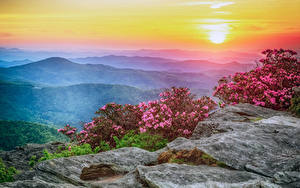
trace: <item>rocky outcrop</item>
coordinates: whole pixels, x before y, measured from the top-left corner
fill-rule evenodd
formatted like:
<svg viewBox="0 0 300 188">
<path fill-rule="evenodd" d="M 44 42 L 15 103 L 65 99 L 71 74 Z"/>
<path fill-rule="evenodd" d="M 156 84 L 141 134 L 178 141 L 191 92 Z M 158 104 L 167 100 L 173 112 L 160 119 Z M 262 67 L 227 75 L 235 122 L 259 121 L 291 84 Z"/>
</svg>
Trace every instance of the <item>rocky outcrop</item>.
<svg viewBox="0 0 300 188">
<path fill-rule="evenodd" d="M 207 121 L 201 122 L 196 128 L 191 139 L 179 138 L 168 144 L 167 148 L 154 152 L 150 152 L 137 148 L 123 148 L 97 154 L 56 159 L 42 162 L 35 167 L 29 178 L 10 183 L 0 184 L 4 187 L 127 187 L 224 187 L 263 187 L 267 188 L 276 187 L 300 187 L 300 134 L 299 119 L 294 117 L 289 114 L 247 104 L 239 104 L 221 109 L 213 113 Z M 191 159 L 192 161 L 182 161 L 178 164 L 168 162 L 178 155 L 183 156 L 185 160 Z M 208 166 L 196 157 L 211 156 L 213 162 Z M 219 162 L 224 165 L 220 166 L 214 165 Z"/>
<path fill-rule="evenodd" d="M 0 157 L 6 165 L 7 166 L 14 166 L 17 170 L 22 171 L 26 171 L 30 169 L 31 167 L 28 163 L 30 159 L 34 154 L 38 160 L 40 158 L 43 156 L 43 150 L 47 150 L 52 153 L 57 151 L 58 147 L 64 147 L 65 145 L 64 143 L 56 142 L 51 142 L 53 143 L 41 144 L 28 144 L 24 146 L 18 146 L 14 149 L 16 150 L 6 151 L 0 151 Z"/>
<path fill-rule="evenodd" d="M 141 179 L 146 182 L 149 187 L 162 187 L 166 188 L 183 187 L 191 188 L 198 187 L 215 187 L 219 188 L 236 187 L 279 187 L 269 182 L 268 178 L 263 177 L 255 174 L 244 171 L 240 171 L 230 170 L 214 167 L 206 166 L 196 166 L 173 164 L 164 164 L 156 166 L 148 167 L 140 166 L 136 169 Z"/>
</svg>

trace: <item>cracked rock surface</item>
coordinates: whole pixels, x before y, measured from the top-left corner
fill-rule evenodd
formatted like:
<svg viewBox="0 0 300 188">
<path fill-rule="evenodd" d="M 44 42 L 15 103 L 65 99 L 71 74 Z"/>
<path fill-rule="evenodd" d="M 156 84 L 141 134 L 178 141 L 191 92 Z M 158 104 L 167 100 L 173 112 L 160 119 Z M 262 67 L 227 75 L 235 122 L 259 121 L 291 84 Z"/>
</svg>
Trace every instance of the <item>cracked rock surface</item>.
<svg viewBox="0 0 300 188">
<path fill-rule="evenodd" d="M 97 154 L 55 159 L 39 163 L 32 171 L 25 172 L 17 177 L 17 181 L 13 182 L 0 184 L 0 187 L 113 187 L 160 187 L 164 188 L 183 187 L 187 188 L 202 187 L 251 188 L 300 187 L 300 132 L 299 119 L 285 112 L 281 112 L 246 104 L 239 104 L 220 109 L 215 112 L 205 121 L 199 123 L 190 139 L 178 138 L 172 142 L 165 148 L 155 152 L 150 152 L 137 148 L 123 148 Z M 163 152 L 169 150 L 191 150 L 195 148 L 201 150 L 217 160 L 226 164 L 231 169 L 202 165 L 192 165 L 171 163 L 157 164 L 157 158 Z"/>
</svg>

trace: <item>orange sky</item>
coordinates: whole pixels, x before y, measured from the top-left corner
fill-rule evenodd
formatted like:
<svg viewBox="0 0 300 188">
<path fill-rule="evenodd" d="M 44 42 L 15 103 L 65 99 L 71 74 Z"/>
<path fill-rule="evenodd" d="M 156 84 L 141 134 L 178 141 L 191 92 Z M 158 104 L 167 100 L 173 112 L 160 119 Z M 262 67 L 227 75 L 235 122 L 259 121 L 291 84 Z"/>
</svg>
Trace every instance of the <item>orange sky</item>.
<svg viewBox="0 0 300 188">
<path fill-rule="evenodd" d="M 206 0 L 200 1 L 192 0 L 65 0 L 0 0 L 0 46 L 18 47 L 40 49 L 123 49 L 156 48 L 206 49 L 214 50 L 233 49 L 256 49 L 280 47 L 298 49 L 300 48 L 300 0 L 242 0 L 212 1 Z"/>
</svg>

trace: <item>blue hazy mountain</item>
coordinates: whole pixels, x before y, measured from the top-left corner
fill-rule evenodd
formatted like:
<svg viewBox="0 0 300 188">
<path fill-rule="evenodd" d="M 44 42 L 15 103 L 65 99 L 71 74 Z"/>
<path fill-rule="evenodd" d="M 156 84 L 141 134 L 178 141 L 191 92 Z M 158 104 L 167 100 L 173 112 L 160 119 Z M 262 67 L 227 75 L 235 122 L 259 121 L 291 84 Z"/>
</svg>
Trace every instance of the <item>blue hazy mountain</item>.
<svg viewBox="0 0 300 188">
<path fill-rule="evenodd" d="M 88 83 L 118 84 L 131 86 L 146 89 L 168 88 L 174 86 L 180 87 L 180 86 L 192 88 L 203 89 L 212 88 L 215 84 L 217 79 L 206 75 L 202 73 L 178 73 L 162 71 L 148 71 L 133 69 L 125 69 L 115 68 L 111 66 L 100 64 L 78 64 L 63 58 L 53 57 L 44 60 L 10 68 L 0 68 L 0 79 L 11 81 L 20 80 L 54 86 L 61 86 Z"/>
<path fill-rule="evenodd" d="M 33 62 L 27 59 L 25 59 L 23 60 L 7 61 L 0 60 L 0 67 L 5 68 L 16 66 L 27 64 Z"/>
<path fill-rule="evenodd" d="M 220 71 L 224 70 L 228 70 L 233 73 L 239 71 L 246 71 L 250 69 L 248 68 L 253 68 L 253 64 L 242 64 L 237 62 L 233 62 L 221 64 L 205 60 L 187 60 L 181 61 L 177 60 L 160 58 L 156 57 L 145 57 L 135 56 L 131 57 L 127 56 L 122 56 L 108 55 L 110 56 L 96 57 L 91 57 L 71 59 L 70 60 L 77 63 L 88 64 L 102 64 L 111 66 L 119 68 L 127 68 L 148 70 L 155 71 L 183 72 L 199 72 L 210 71 L 212 72 L 216 70 Z"/>
<path fill-rule="evenodd" d="M 0 47 L 0 58 L 1 60 L 10 62 L 13 61 L 18 61 L 26 59 L 31 59 L 29 60 L 35 61 L 43 59 L 54 56 L 60 56 L 69 57 L 73 57 L 72 53 L 68 52 L 50 51 L 41 51 L 35 50 L 29 51 L 31 50 L 25 50 L 17 48 L 10 48 Z"/>
</svg>

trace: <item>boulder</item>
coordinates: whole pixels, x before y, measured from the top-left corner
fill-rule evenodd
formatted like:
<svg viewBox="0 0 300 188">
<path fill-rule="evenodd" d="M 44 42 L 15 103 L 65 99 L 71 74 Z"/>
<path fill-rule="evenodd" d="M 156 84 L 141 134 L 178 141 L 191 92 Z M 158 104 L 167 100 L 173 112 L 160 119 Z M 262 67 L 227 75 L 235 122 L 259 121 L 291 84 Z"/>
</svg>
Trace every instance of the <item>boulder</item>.
<svg viewBox="0 0 300 188">
<path fill-rule="evenodd" d="M 38 160 L 40 158 L 43 156 L 43 150 L 45 149 L 52 153 L 57 151 L 58 147 L 64 147 L 65 145 L 64 143 L 58 142 L 51 142 L 53 143 L 41 144 L 28 144 L 24 146 L 17 146 L 14 150 L 8 151 L 0 151 L 0 157 L 6 165 L 7 166 L 14 166 L 17 170 L 26 172 L 32 168 L 29 164 L 30 159 L 34 154 Z"/>
</svg>

